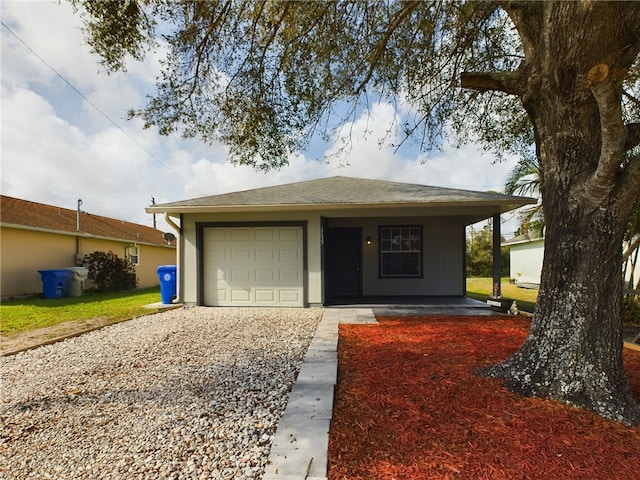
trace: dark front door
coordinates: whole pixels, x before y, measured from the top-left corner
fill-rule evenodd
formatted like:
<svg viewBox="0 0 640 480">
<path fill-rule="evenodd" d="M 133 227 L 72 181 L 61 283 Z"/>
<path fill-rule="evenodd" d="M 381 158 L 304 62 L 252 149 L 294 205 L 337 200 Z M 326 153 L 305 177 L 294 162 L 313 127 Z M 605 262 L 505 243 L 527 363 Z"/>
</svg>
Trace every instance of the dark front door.
<svg viewBox="0 0 640 480">
<path fill-rule="evenodd" d="M 329 299 L 337 297 L 360 297 L 362 293 L 362 232 L 360 228 L 329 228 L 325 237 L 325 251 L 326 255 L 325 268 L 325 291 Z"/>
</svg>

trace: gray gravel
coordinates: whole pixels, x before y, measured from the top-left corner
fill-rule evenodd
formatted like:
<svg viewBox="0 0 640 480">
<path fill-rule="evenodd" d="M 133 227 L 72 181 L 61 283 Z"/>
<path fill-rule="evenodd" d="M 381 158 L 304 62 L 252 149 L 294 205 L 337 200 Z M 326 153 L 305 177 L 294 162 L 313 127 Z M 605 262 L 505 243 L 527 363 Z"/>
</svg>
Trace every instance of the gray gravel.
<svg viewBox="0 0 640 480">
<path fill-rule="evenodd" d="M 322 309 L 243 309 L 191 307 L 139 318 L 58 343 L 0 359 L 0 478 L 13 479 L 254 479 L 262 477 L 273 436 L 305 353 L 322 314 Z"/>
</svg>

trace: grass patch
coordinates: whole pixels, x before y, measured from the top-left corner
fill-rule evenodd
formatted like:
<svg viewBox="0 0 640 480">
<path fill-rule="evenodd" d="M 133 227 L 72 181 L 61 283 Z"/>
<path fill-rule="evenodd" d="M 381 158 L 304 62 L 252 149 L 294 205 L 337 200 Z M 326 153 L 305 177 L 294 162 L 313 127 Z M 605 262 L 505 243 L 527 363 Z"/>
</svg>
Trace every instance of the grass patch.
<svg viewBox="0 0 640 480">
<path fill-rule="evenodd" d="M 510 283 L 508 278 L 502 278 L 501 284 L 502 296 L 505 298 L 516 300 L 519 309 L 526 312 L 533 313 L 538 292 L 538 290 L 522 288 Z M 486 301 L 492 293 L 492 278 L 481 278 L 476 277 L 472 278 L 467 278 L 467 296 L 477 300 Z"/>
<path fill-rule="evenodd" d="M 150 289 L 123 292 L 89 293 L 80 297 L 68 297 L 57 299 L 51 299 L 33 298 L 4 301 L 0 304 L 0 334 L 9 335 L 54 325 L 69 321 L 79 321 L 101 317 L 112 321 L 116 321 L 135 317 L 150 312 L 145 305 L 160 301 L 160 290 L 158 286 Z"/>
</svg>

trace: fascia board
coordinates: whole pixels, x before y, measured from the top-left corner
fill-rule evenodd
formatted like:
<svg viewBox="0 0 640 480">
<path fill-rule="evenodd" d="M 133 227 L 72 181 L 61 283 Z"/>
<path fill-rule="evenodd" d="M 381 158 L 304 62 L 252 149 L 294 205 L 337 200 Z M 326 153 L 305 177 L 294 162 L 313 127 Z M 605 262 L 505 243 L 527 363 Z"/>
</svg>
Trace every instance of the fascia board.
<svg viewBox="0 0 640 480">
<path fill-rule="evenodd" d="M 497 213 L 503 213 L 535 202 L 524 199 L 516 203 L 510 200 L 502 202 L 490 201 L 442 202 L 416 203 L 389 203 L 385 202 L 375 203 L 350 203 L 336 204 L 332 203 L 320 204 L 279 204 L 257 205 L 209 205 L 155 206 L 145 208 L 145 212 L 151 214 L 160 214 L 165 213 L 172 214 L 242 212 L 291 211 L 309 211 L 354 209 L 352 210 L 413 208 L 418 209 L 457 208 L 489 207 Z"/>
</svg>

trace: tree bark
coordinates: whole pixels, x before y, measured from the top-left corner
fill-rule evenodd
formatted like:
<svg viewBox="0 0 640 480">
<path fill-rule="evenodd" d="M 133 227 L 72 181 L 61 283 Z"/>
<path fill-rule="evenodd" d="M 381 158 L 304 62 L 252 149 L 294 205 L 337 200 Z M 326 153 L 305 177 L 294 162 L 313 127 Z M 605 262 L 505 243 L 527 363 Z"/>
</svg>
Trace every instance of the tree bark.
<svg viewBox="0 0 640 480">
<path fill-rule="evenodd" d="M 485 374 L 506 379 L 506 387 L 521 394 L 555 399 L 593 411 L 605 417 L 631 425 L 640 424 L 640 408 L 629 387 L 622 361 L 622 322 L 621 317 L 622 277 L 621 272 L 623 235 L 633 204 L 640 190 L 634 165 L 625 164 L 625 151 L 630 131 L 624 125 L 620 107 L 621 89 L 618 75 L 627 71 L 640 49 L 640 5 L 635 3 L 587 2 L 544 2 L 528 7 L 541 9 L 532 18 L 542 22 L 539 30 L 526 26 L 527 16 L 522 14 L 522 5 L 503 3 L 523 38 L 529 71 L 528 91 L 520 97 L 534 125 L 537 150 L 542 176 L 541 188 L 546 226 L 545 251 L 540 289 L 530 332 L 523 346 L 506 361 L 487 370 Z"/>
</svg>

